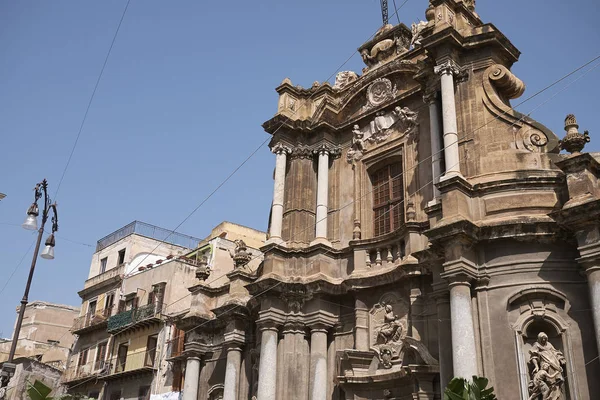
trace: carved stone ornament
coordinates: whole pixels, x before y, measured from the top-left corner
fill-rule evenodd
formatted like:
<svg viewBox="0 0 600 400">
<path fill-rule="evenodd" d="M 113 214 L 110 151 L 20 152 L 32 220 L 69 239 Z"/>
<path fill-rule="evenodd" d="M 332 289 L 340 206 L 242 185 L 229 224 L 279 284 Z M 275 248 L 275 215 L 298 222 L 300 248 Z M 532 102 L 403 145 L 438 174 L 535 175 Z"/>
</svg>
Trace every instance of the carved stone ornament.
<svg viewBox="0 0 600 400">
<path fill-rule="evenodd" d="M 243 240 L 239 239 L 234 241 L 236 247 L 233 254 L 230 254 L 234 261 L 236 269 L 238 268 L 246 266 L 248 262 L 252 259 L 252 255 L 247 251 L 247 246 Z"/>
<path fill-rule="evenodd" d="M 412 35 L 410 44 L 411 48 L 421 45 L 421 39 L 423 39 L 422 32 L 427 26 L 429 22 L 421 21 L 418 23 L 412 23 L 411 28 Z"/>
<path fill-rule="evenodd" d="M 352 163 L 361 160 L 365 151 L 365 144 L 381 143 L 388 139 L 394 129 L 403 134 L 410 134 L 414 132 L 417 125 L 418 116 L 418 112 L 413 111 L 406 107 L 396 106 L 393 111 L 387 112 L 379 111 L 374 118 L 368 125 L 362 128 L 358 125 L 354 125 L 352 130 L 353 136 L 351 148 L 347 151 L 347 162 Z"/>
<path fill-rule="evenodd" d="M 396 90 L 392 86 L 392 84 L 390 80 L 386 78 L 379 78 L 372 83 L 367 90 L 367 98 L 368 102 L 371 107 L 375 107 L 380 105 L 394 98 Z"/>
<path fill-rule="evenodd" d="M 334 83 L 333 89 L 340 90 L 344 88 L 357 79 L 358 79 L 358 75 L 355 72 L 351 71 L 341 71 L 336 75 L 335 84 Z"/>
<path fill-rule="evenodd" d="M 301 158 L 308 159 L 312 159 L 313 156 L 313 152 L 311 147 L 307 145 L 301 144 L 299 144 L 292 148 L 290 154 L 291 159 L 296 159 Z"/>
<path fill-rule="evenodd" d="M 446 74 L 458 75 L 461 71 L 459 67 L 454 61 L 450 60 L 446 60 L 446 61 L 434 67 L 434 73 L 439 75 Z"/>
<path fill-rule="evenodd" d="M 295 284 L 287 287 L 286 290 L 281 293 L 280 298 L 285 301 L 290 311 L 290 312 L 299 313 L 304 305 L 304 303 L 312 298 L 312 292 L 306 289 L 305 285 L 299 284 Z"/>
<path fill-rule="evenodd" d="M 380 28 L 372 40 L 369 41 L 360 47 L 359 51 L 364 62 L 367 66 L 366 70 L 377 67 L 407 52 L 410 43 L 411 33 L 404 25 L 399 25 L 395 26 L 388 24 Z"/>
<path fill-rule="evenodd" d="M 531 368 L 529 388 L 530 400 L 565 400 L 564 391 L 564 386 L 565 378 L 564 374 L 566 365 L 566 360 L 562 352 L 558 350 L 548 341 L 548 337 L 543 331 L 538 334 L 537 340 L 529 351 L 530 358 L 529 363 Z"/>
<path fill-rule="evenodd" d="M 589 132 L 585 130 L 582 135 L 578 130 L 579 126 L 576 119 L 575 115 L 569 114 L 565 119 L 565 127 L 566 135 L 560 142 L 560 148 L 570 153 L 575 154 L 580 153 L 583 149 L 586 143 L 590 141 Z"/>
<path fill-rule="evenodd" d="M 278 143 L 272 147 L 271 150 L 273 153 L 278 154 L 283 154 L 281 153 L 289 154 L 291 153 L 291 149 L 287 146 L 281 143 Z"/>
<path fill-rule="evenodd" d="M 380 302 L 375 305 L 370 312 L 370 321 L 371 349 L 375 352 L 381 366 L 387 369 L 391 368 L 395 365 L 401 366 L 405 352 L 410 351 L 416 352 L 423 363 L 429 365 L 436 365 L 438 361 L 433 358 L 425 346 L 418 340 L 407 335 L 408 315 L 408 306 L 405 302 L 398 299 L 396 295 L 389 293 L 381 298 Z"/>
</svg>

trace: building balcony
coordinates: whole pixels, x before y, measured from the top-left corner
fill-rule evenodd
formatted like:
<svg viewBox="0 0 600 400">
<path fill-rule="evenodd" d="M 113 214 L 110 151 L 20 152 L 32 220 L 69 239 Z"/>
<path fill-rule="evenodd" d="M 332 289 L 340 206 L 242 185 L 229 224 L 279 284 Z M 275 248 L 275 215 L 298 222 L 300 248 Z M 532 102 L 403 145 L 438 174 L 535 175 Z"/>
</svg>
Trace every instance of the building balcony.
<svg viewBox="0 0 600 400">
<path fill-rule="evenodd" d="M 142 349 L 133 351 L 125 356 L 117 356 L 112 358 L 114 365 L 110 365 L 106 372 L 100 379 L 107 380 L 113 380 L 150 373 L 154 373 L 156 369 L 156 357 L 157 351 L 156 347 L 151 349 Z"/>
<path fill-rule="evenodd" d="M 84 316 L 75 319 L 74 323 L 70 331 L 74 334 L 80 335 L 80 334 L 91 331 L 97 329 L 106 328 L 107 321 L 114 311 L 115 307 L 111 307 L 111 308 L 100 310 L 94 313 L 84 315 Z"/>
<path fill-rule="evenodd" d="M 87 293 L 97 289 L 104 286 L 113 285 L 121 281 L 125 270 L 125 263 L 106 271 L 85 281 L 84 285 L 84 289 L 77 293 L 81 296 L 83 296 Z"/>
<path fill-rule="evenodd" d="M 107 331 L 114 334 L 115 332 L 128 330 L 135 327 L 142 326 L 146 324 L 150 324 L 156 321 L 160 320 L 160 311 L 155 304 L 149 304 L 144 306 L 121 312 L 107 319 Z"/>
</svg>

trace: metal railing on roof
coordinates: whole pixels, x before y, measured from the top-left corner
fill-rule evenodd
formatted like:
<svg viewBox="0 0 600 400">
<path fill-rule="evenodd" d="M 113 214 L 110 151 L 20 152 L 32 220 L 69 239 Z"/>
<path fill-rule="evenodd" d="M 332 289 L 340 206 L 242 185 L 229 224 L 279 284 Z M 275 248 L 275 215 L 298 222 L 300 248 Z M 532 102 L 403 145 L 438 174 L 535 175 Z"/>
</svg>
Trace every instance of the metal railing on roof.
<svg viewBox="0 0 600 400">
<path fill-rule="evenodd" d="M 133 222 L 106 236 L 97 242 L 96 251 L 97 252 L 134 233 L 143 236 L 163 242 L 189 249 L 195 249 L 198 245 L 201 239 L 186 235 L 139 221 L 133 221 Z"/>
</svg>

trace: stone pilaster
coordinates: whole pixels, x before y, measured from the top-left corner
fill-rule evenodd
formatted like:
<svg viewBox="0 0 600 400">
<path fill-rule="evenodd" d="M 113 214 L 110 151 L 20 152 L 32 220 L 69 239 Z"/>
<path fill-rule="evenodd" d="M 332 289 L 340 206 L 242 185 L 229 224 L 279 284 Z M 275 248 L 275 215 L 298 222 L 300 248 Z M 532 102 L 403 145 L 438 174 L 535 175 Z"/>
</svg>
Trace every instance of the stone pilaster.
<svg viewBox="0 0 600 400">
<path fill-rule="evenodd" d="M 274 189 L 271 219 L 271 224 L 269 233 L 270 237 L 267 243 L 276 243 L 281 245 L 285 244 L 282 239 L 283 214 L 284 210 L 285 179 L 287 160 L 287 155 L 290 150 L 285 146 L 281 144 L 277 144 L 271 149 L 276 155 L 276 162 L 274 182 Z"/>
<path fill-rule="evenodd" d="M 363 301 L 356 299 L 355 302 L 355 346 L 356 350 L 365 351 L 369 351 L 369 309 Z"/>
<path fill-rule="evenodd" d="M 433 294 L 436 303 L 438 323 L 438 344 L 440 376 L 440 387 L 445 388 L 453 375 L 452 329 L 451 324 L 450 299 L 448 289 L 437 289 Z"/>
<path fill-rule="evenodd" d="M 434 72 L 440 75 L 442 103 L 443 133 L 444 153 L 446 170 L 444 176 L 440 179 L 445 179 L 452 176 L 461 175 L 460 168 L 456 110 L 454 86 L 454 76 L 459 74 L 460 70 L 454 61 L 448 59 L 434 68 Z"/>
<path fill-rule="evenodd" d="M 278 392 L 282 398 L 293 400 L 305 400 L 309 399 L 309 389 L 310 371 L 308 363 L 309 349 L 309 345 L 306 336 L 306 327 L 301 321 L 294 319 L 285 323 L 282 330 L 282 338 L 280 342 L 282 363 L 279 368 L 281 371 L 280 377 L 284 387 L 278 388 Z"/>
</svg>

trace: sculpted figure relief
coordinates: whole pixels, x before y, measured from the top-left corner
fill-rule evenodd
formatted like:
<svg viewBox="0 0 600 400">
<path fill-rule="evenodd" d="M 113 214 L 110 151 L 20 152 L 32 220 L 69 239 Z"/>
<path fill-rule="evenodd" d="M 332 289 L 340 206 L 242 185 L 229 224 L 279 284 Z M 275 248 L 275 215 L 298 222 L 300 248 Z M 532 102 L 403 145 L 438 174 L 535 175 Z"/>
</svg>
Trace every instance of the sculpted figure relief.
<svg viewBox="0 0 600 400">
<path fill-rule="evenodd" d="M 358 77 L 358 76 L 355 72 L 351 71 L 342 71 L 337 74 L 335 79 L 335 83 L 333 87 L 335 89 L 342 89 L 352 82 L 359 78 Z"/>
<path fill-rule="evenodd" d="M 548 337 L 544 332 L 540 332 L 536 342 L 529 351 L 530 355 L 530 364 L 533 368 L 531 374 L 531 381 L 529 385 L 530 396 L 529 400 L 564 400 L 563 392 L 564 380 L 564 368 L 566 361 L 562 352 L 558 350 L 548 341 Z"/>
<path fill-rule="evenodd" d="M 378 336 L 383 342 L 383 344 L 387 344 L 391 342 L 399 341 L 402 335 L 402 324 L 399 316 L 394 314 L 392 306 L 388 304 L 385 308 L 384 322 L 378 330 Z"/>
<path fill-rule="evenodd" d="M 417 25 L 417 23 L 412 23 L 411 28 L 412 36 L 410 44 L 411 48 L 422 44 L 420 42 L 423 37 L 421 33 L 423 29 L 427 26 L 428 23 L 424 21 L 420 21 Z"/>
</svg>

